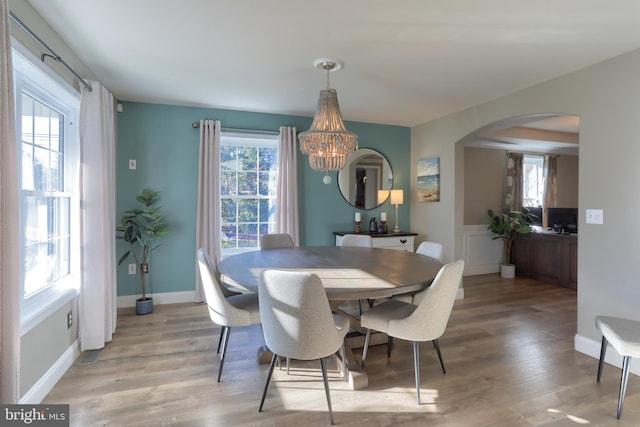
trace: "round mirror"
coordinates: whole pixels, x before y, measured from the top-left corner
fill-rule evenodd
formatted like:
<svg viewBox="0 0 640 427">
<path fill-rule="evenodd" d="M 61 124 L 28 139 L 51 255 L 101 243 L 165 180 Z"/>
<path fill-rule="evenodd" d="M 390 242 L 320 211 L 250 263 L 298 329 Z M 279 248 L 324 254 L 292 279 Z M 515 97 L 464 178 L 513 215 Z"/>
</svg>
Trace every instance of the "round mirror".
<svg viewBox="0 0 640 427">
<path fill-rule="evenodd" d="M 384 203 L 387 199 L 393 183 L 393 175 L 391 167 L 388 161 L 382 154 L 375 150 L 367 148 L 363 148 L 357 150 L 347 157 L 345 167 L 338 171 L 338 185 L 342 195 L 347 202 L 353 206 L 360 209 L 372 209 L 377 207 Z"/>
</svg>

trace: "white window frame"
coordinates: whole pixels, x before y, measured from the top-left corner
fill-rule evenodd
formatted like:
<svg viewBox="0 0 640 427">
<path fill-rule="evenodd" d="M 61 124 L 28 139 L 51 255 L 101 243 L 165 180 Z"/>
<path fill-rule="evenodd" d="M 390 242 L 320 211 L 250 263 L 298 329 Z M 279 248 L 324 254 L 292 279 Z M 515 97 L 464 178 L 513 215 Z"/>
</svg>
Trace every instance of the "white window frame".
<svg viewBox="0 0 640 427">
<path fill-rule="evenodd" d="M 250 147 L 273 148 L 277 150 L 279 157 L 279 139 L 278 135 L 262 134 L 253 134 L 229 132 L 221 132 L 220 146 L 229 145 L 238 145 Z M 222 258 L 240 253 L 252 251 L 259 249 L 259 240 L 257 247 L 229 248 L 222 248 L 221 251 Z M 222 199 L 226 197 L 221 195 L 221 186 L 219 192 L 221 210 L 222 208 Z M 269 233 L 275 232 L 275 221 L 269 229 Z M 275 203 L 278 197 L 276 188 L 275 193 L 272 197 Z M 220 220 L 220 234 L 222 237 L 222 214 Z M 222 173 L 222 169 L 219 171 Z M 237 197 L 242 198 L 242 196 Z M 277 166 L 277 158 L 276 163 Z"/>
<path fill-rule="evenodd" d="M 542 207 L 544 203 L 544 187 L 546 178 L 544 174 L 544 155 L 523 154 L 523 171 L 522 206 L 525 207 Z M 526 169 L 525 165 L 528 159 L 533 159 L 531 158 L 536 158 L 536 163 L 540 164 L 539 171 L 537 167 L 536 169 L 540 173 L 536 179 L 537 185 L 540 191 L 540 203 L 536 205 L 532 205 L 525 203 L 526 189 L 527 178 L 526 175 Z"/>
<path fill-rule="evenodd" d="M 19 183 L 20 272 L 20 311 L 21 333 L 23 335 L 78 295 L 80 287 L 80 231 L 79 180 L 80 148 L 78 122 L 80 107 L 80 94 L 47 67 L 22 45 L 13 38 L 12 43 L 13 50 L 14 94 L 16 110 L 16 125 Z M 24 296 L 24 195 L 22 189 L 22 159 L 21 155 L 22 115 L 22 91 L 26 91 L 31 95 L 65 115 L 64 144 L 64 174 L 65 186 L 64 191 L 70 194 L 69 218 L 70 246 L 69 258 L 70 266 L 69 274 L 59 279 L 28 297 Z"/>
</svg>

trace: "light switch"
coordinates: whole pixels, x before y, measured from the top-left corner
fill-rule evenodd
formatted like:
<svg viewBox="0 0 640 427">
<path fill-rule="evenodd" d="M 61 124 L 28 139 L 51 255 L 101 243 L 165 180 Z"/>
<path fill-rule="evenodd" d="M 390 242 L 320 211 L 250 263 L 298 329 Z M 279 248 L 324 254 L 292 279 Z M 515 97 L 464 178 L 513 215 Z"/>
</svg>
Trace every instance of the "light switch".
<svg viewBox="0 0 640 427">
<path fill-rule="evenodd" d="M 129 159 L 129 169 L 131 170 L 135 170 L 136 168 L 136 160 L 134 159 Z"/>
<path fill-rule="evenodd" d="M 586 209 L 586 223 L 589 224 L 603 224 L 603 210 L 601 209 Z"/>
</svg>

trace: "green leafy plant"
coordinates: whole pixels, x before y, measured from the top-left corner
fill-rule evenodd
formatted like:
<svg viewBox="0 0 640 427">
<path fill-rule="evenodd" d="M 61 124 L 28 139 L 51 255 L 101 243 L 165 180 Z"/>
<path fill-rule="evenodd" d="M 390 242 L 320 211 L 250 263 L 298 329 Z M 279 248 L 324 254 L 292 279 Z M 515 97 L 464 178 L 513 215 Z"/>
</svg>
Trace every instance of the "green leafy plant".
<svg viewBox="0 0 640 427">
<path fill-rule="evenodd" d="M 503 253 L 503 264 L 507 265 L 511 264 L 512 251 L 513 243 L 516 238 L 521 237 L 532 232 L 532 227 L 527 223 L 533 215 L 527 212 L 513 211 L 504 208 L 500 211 L 495 213 L 489 208 L 488 215 L 490 219 L 490 223 L 488 227 L 495 235 L 492 240 L 500 239 L 504 240 Z"/>
<path fill-rule="evenodd" d="M 166 214 L 162 212 L 160 207 L 155 206 L 160 197 L 160 191 L 152 191 L 149 189 L 145 189 L 136 197 L 136 201 L 144 206 L 141 208 L 128 210 L 124 212 L 119 222 L 116 226 L 116 230 L 119 234 L 117 238 L 125 241 L 128 245 L 128 249 L 120 258 L 118 264 L 120 265 L 132 255 L 140 272 L 141 278 L 141 286 L 142 300 L 147 300 L 146 291 L 145 277 L 148 272 L 148 258 L 150 253 L 161 245 L 155 245 L 155 240 L 168 234 L 168 229 L 165 219 Z"/>
</svg>

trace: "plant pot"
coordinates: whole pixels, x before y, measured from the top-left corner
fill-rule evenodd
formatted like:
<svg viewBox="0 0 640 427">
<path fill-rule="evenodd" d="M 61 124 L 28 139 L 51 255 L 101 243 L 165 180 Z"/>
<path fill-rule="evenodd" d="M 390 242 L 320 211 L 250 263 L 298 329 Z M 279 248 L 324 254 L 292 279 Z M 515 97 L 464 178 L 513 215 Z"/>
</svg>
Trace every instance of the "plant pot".
<svg viewBox="0 0 640 427">
<path fill-rule="evenodd" d="M 511 279 L 515 278 L 515 265 L 513 264 L 507 264 L 509 265 L 502 264 L 500 270 L 502 279 L 503 278 Z"/>
<path fill-rule="evenodd" d="M 143 299 L 141 298 L 136 300 L 136 314 L 141 315 L 143 315 L 148 314 L 153 312 L 153 299 L 149 297 L 145 298 L 147 299 Z"/>
</svg>

